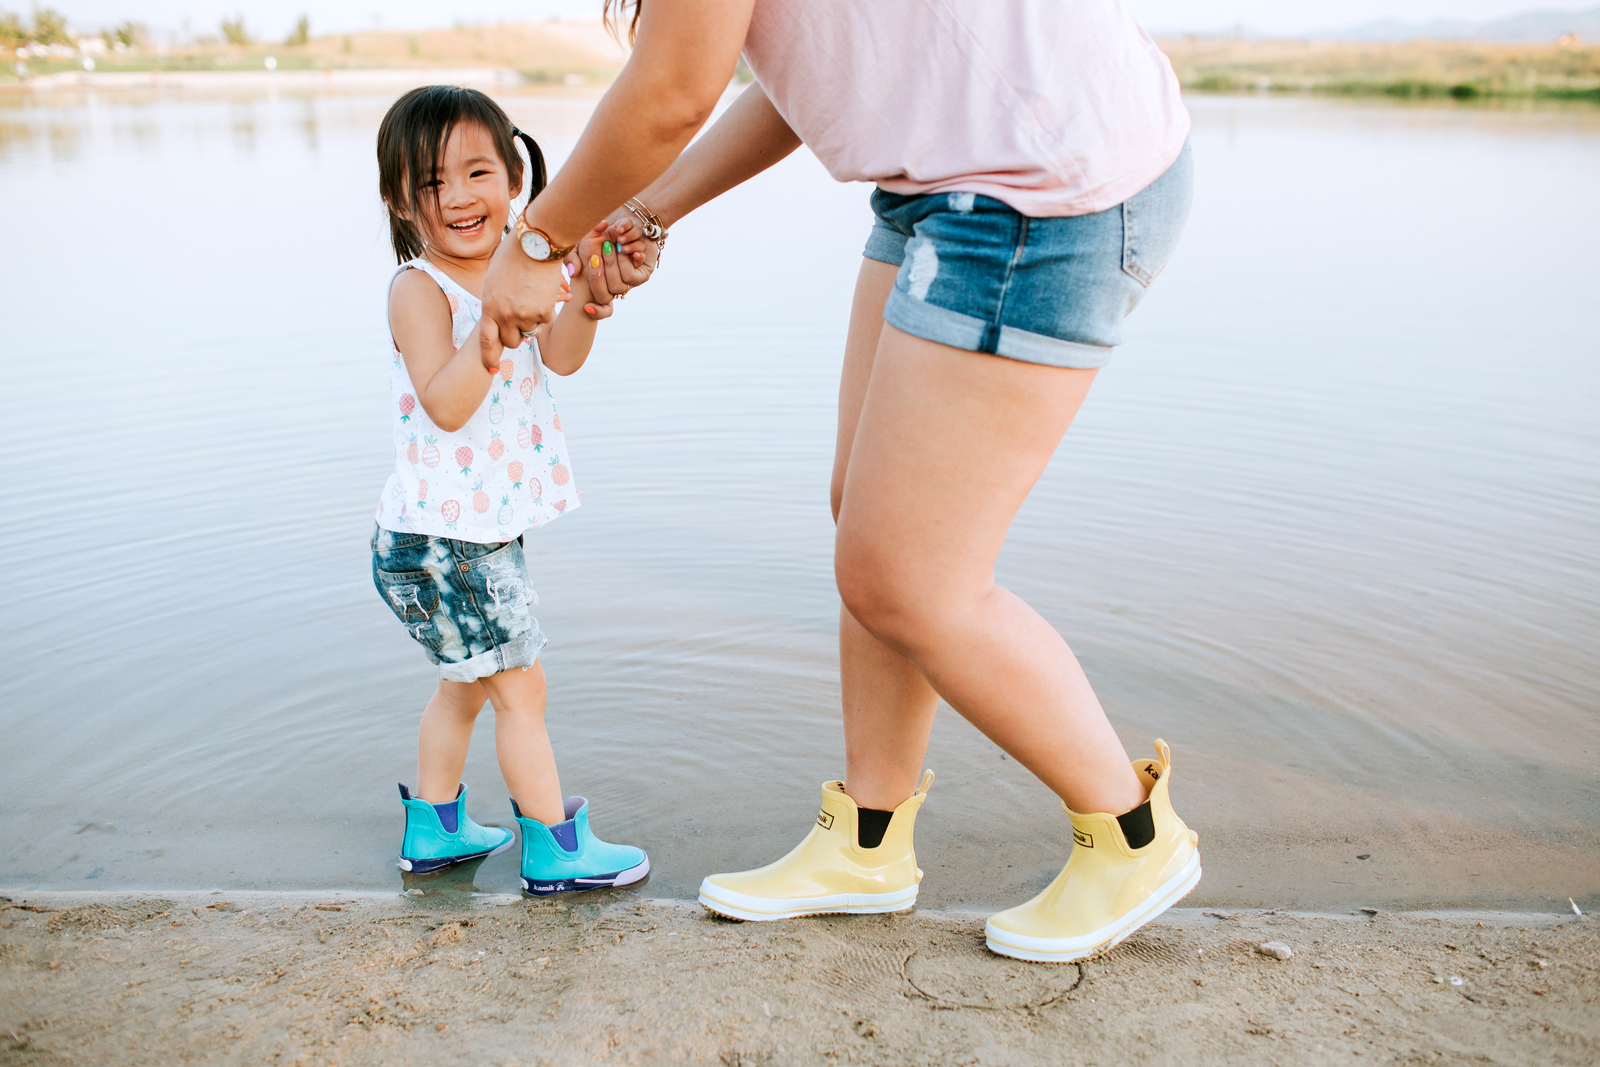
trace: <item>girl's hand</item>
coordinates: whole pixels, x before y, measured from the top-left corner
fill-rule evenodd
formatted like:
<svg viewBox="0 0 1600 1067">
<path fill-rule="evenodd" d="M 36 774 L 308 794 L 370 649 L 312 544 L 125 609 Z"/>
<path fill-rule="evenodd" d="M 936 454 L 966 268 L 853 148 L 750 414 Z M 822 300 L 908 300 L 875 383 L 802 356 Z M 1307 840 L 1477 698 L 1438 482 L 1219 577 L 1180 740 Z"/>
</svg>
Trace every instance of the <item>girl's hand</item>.
<svg viewBox="0 0 1600 1067">
<path fill-rule="evenodd" d="M 659 251 L 655 243 L 644 238 L 637 219 L 629 212 L 624 210 L 597 226 L 589 237 L 599 237 L 599 248 L 585 254 L 584 263 L 591 292 L 608 303 L 613 297 L 620 298 L 649 279 L 654 270 Z"/>
<path fill-rule="evenodd" d="M 588 271 L 590 264 L 603 262 L 603 243 L 605 239 L 606 225 L 603 221 L 581 240 L 568 260 L 572 276 L 576 277 L 579 271 Z M 605 289 L 597 290 L 590 284 L 590 297 L 583 305 L 584 311 L 591 319 L 598 320 L 610 317 L 613 313 L 612 294 Z M 594 269 L 603 270 L 603 266 Z"/>
<path fill-rule="evenodd" d="M 607 234 L 607 222 L 601 221 L 579 243 L 576 250 L 577 265 L 585 274 L 592 299 L 585 304 L 585 311 L 594 319 L 609 317 L 612 311 L 612 302 L 614 297 L 625 295 L 627 288 L 618 281 L 614 288 L 609 282 L 606 257 L 616 258 L 614 251 L 607 253 L 611 246 Z M 605 309 L 602 313 L 591 312 L 590 308 Z"/>
<path fill-rule="evenodd" d="M 483 365 L 491 374 L 497 372 L 501 362 L 505 348 L 500 342 L 498 326 L 487 315 L 480 320 L 478 331 L 475 335 L 479 344 L 480 356 Z M 470 339 L 463 344 L 471 344 Z"/>
</svg>

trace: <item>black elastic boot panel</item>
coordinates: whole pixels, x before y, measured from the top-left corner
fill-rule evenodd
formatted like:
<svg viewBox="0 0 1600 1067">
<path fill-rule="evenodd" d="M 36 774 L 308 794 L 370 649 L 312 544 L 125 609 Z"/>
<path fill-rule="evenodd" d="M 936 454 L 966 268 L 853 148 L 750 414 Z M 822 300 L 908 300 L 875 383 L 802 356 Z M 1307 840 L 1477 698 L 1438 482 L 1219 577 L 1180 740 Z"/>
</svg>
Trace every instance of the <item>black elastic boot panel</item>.
<svg viewBox="0 0 1600 1067">
<path fill-rule="evenodd" d="M 1154 840 L 1155 834 L 1151 805 L 1148 800 L 1142 805 L 1116 817 L 1130 849 L 1140 849 Z"/>
<path fill-rule="evenodd" d="M 875 848 L 880 845 L 893 816 L 893 811 L 889 811 L 874 809 L 858 808 L 858 838 L 860 847 L 867 849 Z"/>
</svg>

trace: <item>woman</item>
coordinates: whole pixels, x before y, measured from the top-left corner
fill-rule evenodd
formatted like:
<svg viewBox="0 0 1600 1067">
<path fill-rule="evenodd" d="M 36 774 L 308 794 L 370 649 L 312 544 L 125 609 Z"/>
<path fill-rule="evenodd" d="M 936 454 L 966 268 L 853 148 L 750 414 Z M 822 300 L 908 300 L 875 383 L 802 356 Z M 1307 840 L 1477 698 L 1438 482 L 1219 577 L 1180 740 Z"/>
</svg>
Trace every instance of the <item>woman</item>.
<svg viewBox="0 0 1600 1067">
<path fill-rule="evenodd" d="M 1060 876 L 1039 896 L 988 921 L 988 947 L 1009 957 L 1064 962 L 1100 953 L 1183 897 L 1201 877 L 1196 837 L 1173 812 L 1167 796 L 1169 751 L 1131 764 L 1071 650 L 1037 612 L 993 582 L 993 564 L 1015 513 L 1043 470 L 1121 334 L 1121 322 L 1171 255 L 1187 215 L 1192 181 L 1186 142 L 1189 124 L 1169 62 L 1115 0 L 652 0 L 634 12 L 635 50 L 562 171 L 528 207 L 518 238 L 501 247 L 484 288 L 485 328 L 508 345 L 548 317 L 561 283 L 560 256 L 607 213 L 622 250 L 591 270 L 591 287 L 619 293 L 652 270 L 655 245 L 642 239 L 807 144 L 837 179 L 875 181 L 873 227 L 856 286 L 844 362 L 833 489 L 846 759 L 845 781 L 825 784 L 820 818 L 800 846 L 765 869 L 707 877 L 700 898 L 711 911 L 741 919 L 902 910 L 913 905 L 921 875 L 912 852 L 912 825 L 932 775 L 917 779 L 940 697 L 1057 793 L 1071 818 L 1076 846 Z M 742 49 L 757 81 L 691 149 L 683 151 L 727 86 Z M 982 464 L 952 466 L 950 441 Z M 804 220 L 781 218 L 777 230 L 803 232 Z"/>
</svg>

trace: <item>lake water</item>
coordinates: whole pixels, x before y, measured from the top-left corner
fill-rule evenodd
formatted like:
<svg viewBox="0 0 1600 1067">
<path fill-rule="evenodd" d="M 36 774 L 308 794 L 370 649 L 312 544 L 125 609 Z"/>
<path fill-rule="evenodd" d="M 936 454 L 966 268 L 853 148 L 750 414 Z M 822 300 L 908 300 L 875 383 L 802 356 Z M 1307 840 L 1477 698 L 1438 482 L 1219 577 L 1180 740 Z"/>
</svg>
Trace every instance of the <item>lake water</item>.
<svg viewBox="0 0 1600 1067">
<path fill-rule="evenodd" d="M 1600 215 L 1600 109 L 1395 106 L 1305 99 L 1192 98 L 1198 195 L 1187 238 L 1016 524 L 999 569 L 1073 643 L 1134 756 L 1159 734 L 1175 747 L 1175 801 L 1201 837 L 1207 876 L 1190 903 L 1341 908 L 1362 904 L 1553 909 L 1600 898 Z M 0 186 L 6 254 L 0 262 L 0 530 L 11 618 L 0 689 L 0 888 L 400 888 L 397 782 L 414 776 L 414 729 L 434 674 L 371 588 L 366 539 L 388 462 L 383 296 L 391 266 L 375 189 L 374 132 L 389 97 L 145 95 L 0 96 Z M 584 508 L 528 539 L 551 684 L 550 724 L 568 792 L 590 796 L 600 832 L 651 850 L 650 896 L 690 897 L 703 873 L 763 864 L 790 848 L 812 821 L 819 782 L 842 772 L 827 489 L 846 308 L 869 221 L 866 187 L 834 185 L 804 152 L 678 226 L 658 280 L 628 300 L 561 397 Z M 917 827 L 925 906 L 977 909 L 1018 902 L 1055 874 L 1069 845 L 1065 819 L 1047 792 L 946 708 L 928 758 L 939 779 Z M 506 95 L 510 113 L 560 160 L 578 135 L 593 97 Z M 465 773 L 480 819 L 509 819 L 486 712 Z M 514 889 L 514 852 L 423 886 Z"/>
</svg>

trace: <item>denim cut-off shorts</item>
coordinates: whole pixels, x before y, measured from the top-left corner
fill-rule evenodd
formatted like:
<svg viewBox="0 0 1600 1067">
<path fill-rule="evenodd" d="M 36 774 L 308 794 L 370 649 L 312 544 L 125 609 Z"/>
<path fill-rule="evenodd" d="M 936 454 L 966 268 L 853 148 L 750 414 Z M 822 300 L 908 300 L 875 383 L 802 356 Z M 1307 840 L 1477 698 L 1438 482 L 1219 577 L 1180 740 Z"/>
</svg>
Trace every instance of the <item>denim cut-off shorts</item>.
<svg viewBox="0 0 1600 1067">
<path fill-rule="evenodd" d="M 1192 156 L 1187 143 L 1174 163 L 1152 183 L 1117 207 L 1086 216 L 1037 218 L 1022 215 L 999 200 L 965 191 L 906 196 L 877 190 L 871 196 L 876 219 L 863 256 L 900 267 L 884 312 L 885 321 L 903 332 L 952 347 L 1034 363 L 1071 368 L 1099 368 L 1109 361 L 1113 347 L 1123 341 L 1123 322 L 1173 255 L 1190 211 L 1193 181 Z"/>
<path fill-rule="evenodd" d="M 373 575 L 378 592 L 447 681 L 468 683 L 513 668 L 527 668 L 534 664 L 547 641 L 529 610 L 537 598 L 529 583 L 521 542 L 482 544 L 420 534 L 399 533 L 377 528 L 372 539 Z"/>
</svg>

